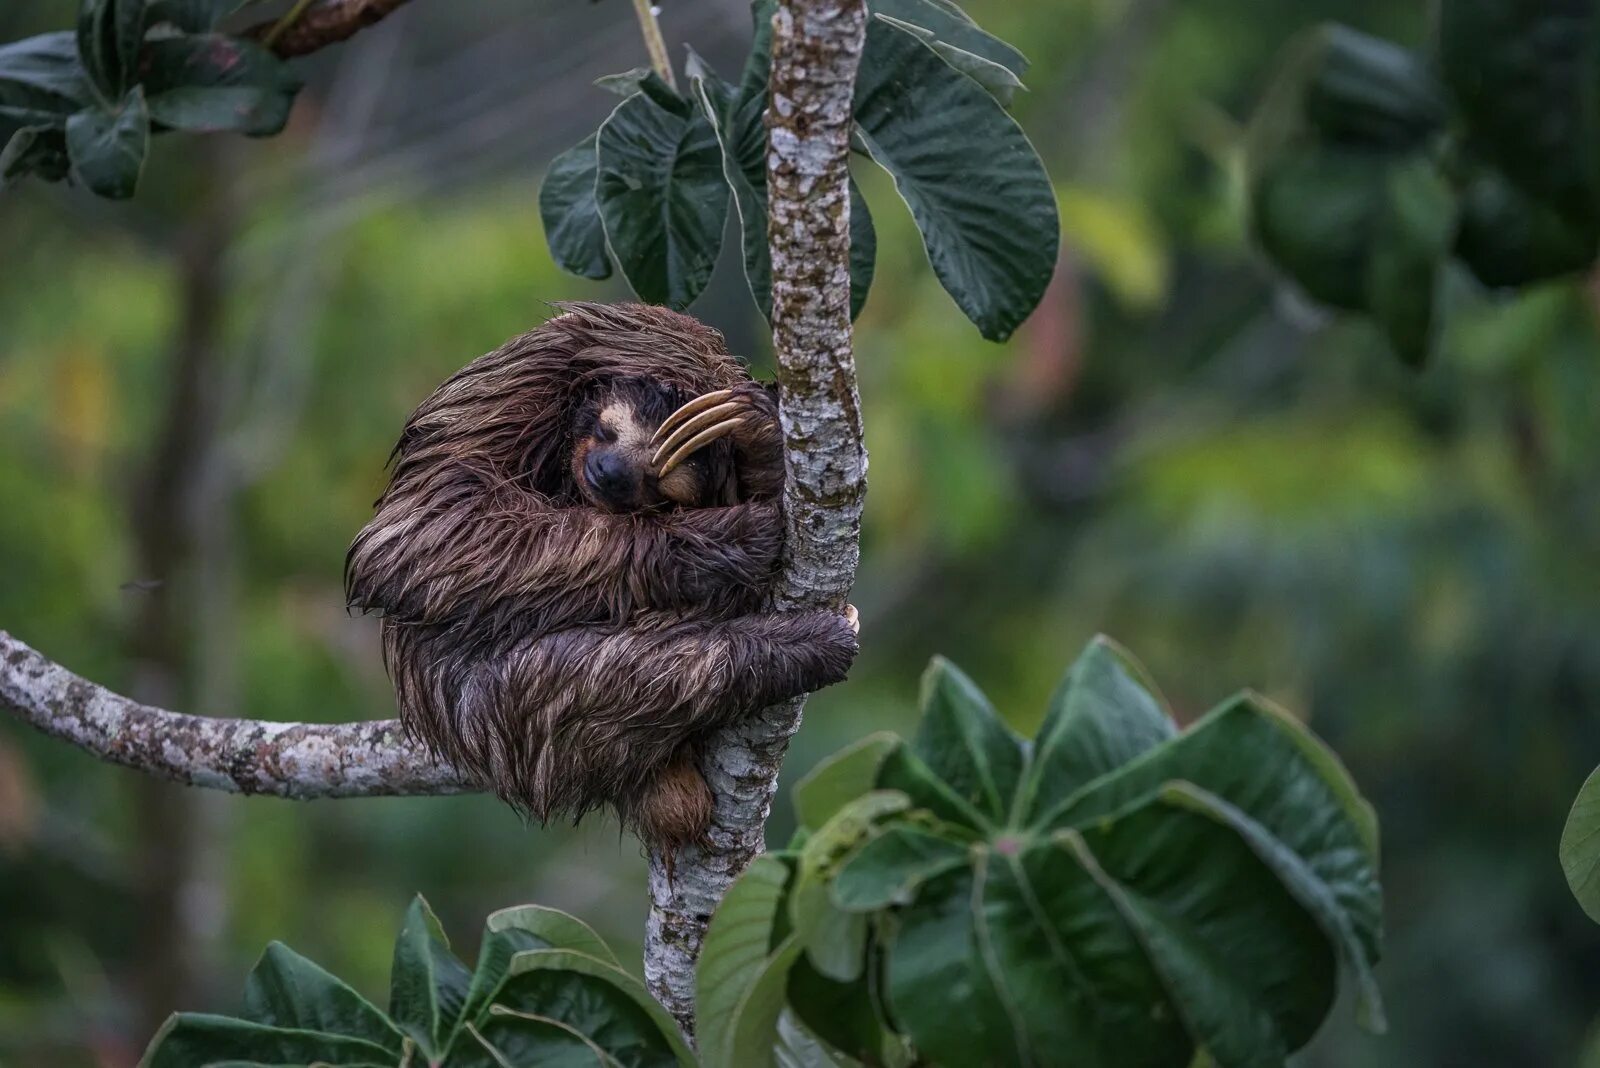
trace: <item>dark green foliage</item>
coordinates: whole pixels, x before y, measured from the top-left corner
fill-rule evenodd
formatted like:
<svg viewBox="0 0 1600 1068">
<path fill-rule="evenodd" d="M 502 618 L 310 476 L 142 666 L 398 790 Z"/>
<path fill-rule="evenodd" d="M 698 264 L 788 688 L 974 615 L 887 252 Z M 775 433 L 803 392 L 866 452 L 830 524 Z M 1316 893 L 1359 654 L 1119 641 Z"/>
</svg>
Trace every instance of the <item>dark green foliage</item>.
<svg viewBox="0 0 1600 1068">
<path fill-rule="evenodd" d="M 911 743 L 875 735 L 824 764 L 796 788 L 804 828 L 792 853 L 766 861 L 737 885 L 713 923 L 701 978 L 702 1002 L 734 1003 L 725 974 L 787 972 L 791 1012 L 837 1052 L 875 1063 L 894 1063 L 911 1049 L 934 1064 L 1081 1064 L 1087 1066 L 1186 1066 L 1201 1049 L 1219 1066 L 1278 1065 L 1307 1043 L 1330 1011 L 1341 961 L 1355 980 L 1363 1020 L 1381 1030 L 1382 1006 L 1372 974 L 1382 936 L 1375 819 L 1334 756 L 1290 716 L 1252 694 L 1241 694 L 1180 733 L 1138 665 L 1113 643 L 1097 639 L 1071 668 L 1032 743 L 1014 735 L 967 676 L 937 660 L 924 679 L 922 725 Z M 718 1064 L 750 1063 L 773 1042 L 772 1026 L 742 1047 L 723 1025 Z"/>
<path fill-rule="evenodd" d="M 185 1068 L 222 1062 L 238 1068 L 310 1063 L 378 1068 L 425 1063 L 443 1068 L 501 1068 L 505 1065 L 547 1064 L 646 1068 L 690 1063 L 674 1023 L 633 978 L 621 970 L 608 947 L 584 924 L 559 911 L 531 906 L 494 913 L 487 920 L 475 970 L 469 971 L 452 953 L 437 920 L 420 896 L 410 906 L 395 947 L 389 1010 L 383 1012 L 343 982 L 281 944 L 270 945 L 247 981 L 242 1018 L 183 1013 L 173 1016 L 151 1044 L 141 1068 Z"/>
<path fill-rule="evenodd" d="M 252 136 L 273 135 L 283 128 L 301 82 L 282 61 L 253 41 L 211 32 L 217 20 L 238 5 L 212 0 L 82 0 L 76 32 L 53 32 L 0 47 L 0 187 L 28 174 L 49 182 L 73 178 L 101 197 L 126 198 L 135 192 L 153 130 L 233 131 Z"/>
<path fill-rule="evenodd" d="M 939 281 L 987 339 L 1004 340 L 1036 306 L 1054 270 L 1059 228 L 1053 189 L 1035 151 L 1006 111 L 1026 66 L 1017 51 L 977 27 L 956 5 L 938 0 L 873 0 L 865 52 L 855 89 L 856 145 L 890 173 L 917 223 Z M 771 282 L 766 229 L 766 104 L 773 0 L 754 0 L 755 40 L 737 85 L 725 82 L 691 53 L 687 100 L 641 71 L 602 79 L 605 89 L 631 94 L 592 138 L 557 159 L 540 200 L 552 253 L 560 264 L 587 277 L 604 277 L 613 258 L 639 296 L 683 308 L 700 295 L 721 245 L 729 196 L 741 222 L 744 268 L 752 295 L 764 314 L 770 314 Z M 859 312 L 872 280 L 876 240 L 866 203 L 852 187 L 852 311 Z M 596 211 L 581 188 L 592 175 Z"/>
<path fill-rule="evenodd" d="M 1247 161 L 1252 224 L 1257 241 L 1270 260 L 1312 297 L 1332 307 L 1370 314 L 1406 362 L 1422 363 L 1434 344 L 1439 281 L 1455 256 L 1486 286 L 1524 285 L 1584 270 L 1593 262 L 1600 237 L 1600 18 L 1587 0 L 1532 4 L 1511 0 L 1442 0 L 1438 8 L 1437 54 L 1430 58 L 1339 26 L 1320 26 L 1288 48 L 1278 77 L 1253 120 Z"/>
</svg>

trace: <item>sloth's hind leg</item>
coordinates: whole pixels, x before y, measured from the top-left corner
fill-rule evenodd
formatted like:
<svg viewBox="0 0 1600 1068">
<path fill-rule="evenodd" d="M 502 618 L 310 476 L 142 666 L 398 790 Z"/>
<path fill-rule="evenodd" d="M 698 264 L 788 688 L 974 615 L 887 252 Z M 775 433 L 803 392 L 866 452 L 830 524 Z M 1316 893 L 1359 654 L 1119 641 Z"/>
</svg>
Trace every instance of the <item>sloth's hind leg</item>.
<svg viewBox="0 0 1600 1068">
<path fill-rule="evenodd" d="M 858 648 L 852 620 L 823 611 L 744 616 L 721 622 L 692 621 L 618 632 L 584 628 L 549 634 L 510 651 L 493 673 L 502 684 L 482 692 L 495 695 L 497 707 L 479 710 L 496 721 L 497 729 L 477 735 L 494 741 L 495 787 L 511 801 L 545 819 L 558 813 L 580 814 L 609 801 L 631 818 L 663 769 L 675 766 L 703 733 L 756 709 L 842 680 Z M 688 811 L 699 808 L 700 783 L 680 781 L 673 793 Z M 649 835 L 647 820 L 631 820 Z"/>
</svg>

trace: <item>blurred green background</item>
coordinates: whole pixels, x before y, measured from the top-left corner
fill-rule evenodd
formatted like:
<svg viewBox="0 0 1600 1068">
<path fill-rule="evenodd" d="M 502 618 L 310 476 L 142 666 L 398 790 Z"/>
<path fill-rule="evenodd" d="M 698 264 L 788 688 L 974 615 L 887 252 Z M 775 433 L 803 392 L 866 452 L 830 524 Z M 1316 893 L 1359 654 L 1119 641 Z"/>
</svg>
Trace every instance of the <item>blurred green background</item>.
<svg viewBox="0 0 1600 1068">
<path fill-rule="evenodd" d="M 1426 33 L 1425 3 L 1376 0 L 971 0 L 969 11 L 1035 62 L 1017 111 L 1059 187 L 1065 247 L 1056 282 L 1030 323 L 1006 346 L 985 344 L 939 289 L 894 190 L 863 167 L 879 233 L 878 277 L 856 335 L 872 469 L 858 603 L 865 647 L 849 681 L 814 698 L 784 774 L 791 783 L 823 756 L 867 731 L 910 728 L 918 672 L 935 651 L 963 664 L 1020 730 L 1031 731 L 1056 678 L 1090 634 L 1110 632 L 1143 658 L 1184 718 L 1248 684 L 1299 710 L 1340 752 L 1382 817 L 1389 937 L 1383 978 L 1392 1032 L 1373 1039 L 1338 1011 L 1299 1064 L 1356 1066 L 1574 1065 L 1600 1005 L 1600 935 L 1568 895 L 1554 853 L 1567 805 L 1600 754 L 1600 289 L 1580 281 L 1500 297 L 1457 282 L 1440 359 L 1421 375 L 1403 370 L 1366 325 L 1328 320 L 1275 286 L 1245 244 L 1238 196 L 1239 129 L 1288 36 L 1325 17 L 1416 44 Z M 407 413 L 446 373 L 546 316 L 548 300 L 625 294 L 559 274 L 546 253 L 535 201 L 543 162 L 591 129 L 614 103 L 588 81 L 646 61 L 625 0 L 418 0 L 389 22 L 314 60 L 291 129 L 272 142 L 161 139 L 136 202 L 115 206 L 64 190 L 26 187 L 0 197 L 0 627 L 104 685 L 182 710 L 275 719 L 342 720 L 393 714 L 372 621 L 346 617 L 339 583 L 343 552 L 381 486 L 384 460 Z M 467 953 L 488 910 L 533 900 L 578 912 L 635 961 L 646 903 L 642 857 L 609 821 L 539 831 L 488 798 L 285 803 L 157 787 L 8 723 L 0 724 L 0 1066 L 130 1066 L 167 1010 L 233 1006 L 247 968 L 267 940 L 280 937 L 371 993 L 381 990 L 403 905 L 420 889 Z M 731 72 L 749 36 L 743 0 L 664 0 L 663 27 Z M 696 308 L 760 369 L 768 364 L 762 327 L 731 257 Z M 6 0 L 0 40 L 72 25 L 67 0 Z M 768 835 L 782 842 L 793 823 L 784 796 Z"/>
</svg>

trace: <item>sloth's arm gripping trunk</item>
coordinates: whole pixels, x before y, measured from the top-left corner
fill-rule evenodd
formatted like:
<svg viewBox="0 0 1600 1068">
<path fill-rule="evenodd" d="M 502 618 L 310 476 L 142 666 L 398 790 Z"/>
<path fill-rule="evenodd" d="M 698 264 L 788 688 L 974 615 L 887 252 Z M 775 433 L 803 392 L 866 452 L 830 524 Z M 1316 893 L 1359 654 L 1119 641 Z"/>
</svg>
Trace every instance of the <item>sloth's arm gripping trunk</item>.
<svg viewBox="0 0 1600 1068">
<path fill-rule="evenodd" d="M 463 478 L 460 494 L 433 498 L 427 510 L 392 493 L 353 543 L 346 563 L 347 597 L 353 607 L 382 610 L 391 618 L 408 623 L 432 624 L 515 616 L 517 629 L 542 633 L 587 624 L 622 622 L 640 611 L 724 603 L 730 608 L 769 588 L 783 540 L 783 520 L 775 501 L 676 511 L 654 516 L 604 514 L 591 508 L 555 508 L 515 487 L 491 490 L 477 480 Z"/>
</svg>

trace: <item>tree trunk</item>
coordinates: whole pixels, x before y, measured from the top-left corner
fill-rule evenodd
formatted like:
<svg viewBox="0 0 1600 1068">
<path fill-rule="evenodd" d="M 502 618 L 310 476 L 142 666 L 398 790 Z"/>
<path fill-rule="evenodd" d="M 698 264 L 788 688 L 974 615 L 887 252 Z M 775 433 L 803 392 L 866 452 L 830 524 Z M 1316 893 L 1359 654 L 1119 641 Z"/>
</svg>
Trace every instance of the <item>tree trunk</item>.
<svg viewBox="0 0 1600 1068">
<path fill-rule="evenodd" d="M 848 153 L 854 81 L 863 45 L 867 13 L 864 0 L 785 0 L 775 13 L 768 118 L 769 243 L 772 257 L 773 332 L 788 470 L 785 504 L 788 532 L 780 608 L 843 607 L 858 561 L 866 461 L 851 344 L 849 265 Z M 651 899 L 644 967 L 648 986 L 692 1038 L 694 1023 L 694 967 L 711 913 L 731 883 L 764 847 L 765 825 L 788 741 L 800 724 L 803 699 L 770 707 L 719 733 L 708 751 L 703 770 L 717 798 L 708 847 L 679 852 L 670 868 L 662 856 L 651 856 Z"/>
</svg>

